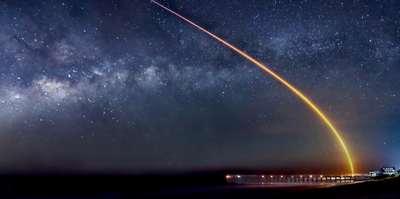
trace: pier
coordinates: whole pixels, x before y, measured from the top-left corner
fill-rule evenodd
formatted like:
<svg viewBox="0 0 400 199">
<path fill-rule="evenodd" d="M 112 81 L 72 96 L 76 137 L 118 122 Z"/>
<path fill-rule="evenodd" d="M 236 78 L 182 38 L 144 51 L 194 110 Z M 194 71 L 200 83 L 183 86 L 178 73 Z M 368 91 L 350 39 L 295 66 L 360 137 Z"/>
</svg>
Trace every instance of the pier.
<svg viewBox="0 0 400 199">
<path fill-rule="evenodd" d="M 234 174 L 236 175 L 227 175 L 225 180 L 229 183 L 240 184 L 257 184 L 278 183 L 336 183 L 357 182 L 371 180 L 371 178 L 368 174 L 350 175 L 240 175 Z"/>
</svg>

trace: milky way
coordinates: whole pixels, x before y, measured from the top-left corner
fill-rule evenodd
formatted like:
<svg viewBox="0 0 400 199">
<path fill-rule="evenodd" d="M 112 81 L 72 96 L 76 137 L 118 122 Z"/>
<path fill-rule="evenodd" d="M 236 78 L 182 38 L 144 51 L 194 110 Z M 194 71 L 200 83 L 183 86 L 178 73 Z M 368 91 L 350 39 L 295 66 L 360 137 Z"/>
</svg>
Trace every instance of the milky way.
<svg viewBox="0 0 400 199">
<path fill-rule="evenodd" d="M 141 172 L 229 169 L 242 168 L 250 170 L 260 170 L 302 172 L 348 172 L 346 158 L 339 143 L 321 119 L 283 85 L 229 49 L 185 22 L 147 1 L 2 1 L 0 9 L 0 77 L 0 167 L 5 171 L 60 171 L 64 170 L 143 173 Z M 365 4 L 358 2 L 309 2 L 209 1 L 160 1 L 160 2 L 234 45 L 265 64 L 304 93 L 322 110 L 341 134 L 352 156 L 356 172 L 364 172 L 384 164 L 399 165 L 392 157 L 399 155 L 400 87 L 399 49 L 400 45 L 399 12 L 400 5 L 395 1 L 383 3 Z"/>
</svg>

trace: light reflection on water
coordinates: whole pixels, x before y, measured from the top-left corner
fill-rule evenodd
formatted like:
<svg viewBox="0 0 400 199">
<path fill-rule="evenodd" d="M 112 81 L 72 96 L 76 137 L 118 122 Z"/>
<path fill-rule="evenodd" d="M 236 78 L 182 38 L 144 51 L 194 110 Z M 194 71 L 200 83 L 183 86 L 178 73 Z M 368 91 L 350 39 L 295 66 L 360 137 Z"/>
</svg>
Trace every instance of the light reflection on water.
<svg viewBox="0 0 400 199">
<path fill-rule="evenodd" d="M 306 189 L 325 188 L 341 185 L 354 184 L 352 183 L 265 183 L 263 184 L 238 184 L 228 185 L 224 188 L 229 189 L 257 189 L 282 188 L 287 188 Z M 221 189 L 221 186 L 217 188 Z"/>
<path fill-rule="evenodd" d="M 312 186 L 316 188 L 325 187 L 330 187 L 338 185 L 342 185 L 346 183 L 265 183 L 263 184 L 246 184 L 228 185 L 228 187 L 230 186 L 236 188 L 264 188 L 272 187 L 270 188 L 289 187 L 297 187 L 306 186 L 304 187 Z"/>
</svg>

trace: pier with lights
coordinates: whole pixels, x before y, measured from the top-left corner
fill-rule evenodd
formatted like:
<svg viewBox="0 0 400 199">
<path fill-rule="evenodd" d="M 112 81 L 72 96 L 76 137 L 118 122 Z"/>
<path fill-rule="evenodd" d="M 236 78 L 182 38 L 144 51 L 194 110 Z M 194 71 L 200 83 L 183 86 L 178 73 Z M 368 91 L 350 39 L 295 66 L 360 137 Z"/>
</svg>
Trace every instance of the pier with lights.
<svg viewBox="0 0 400 199">
<path fill-rule="evenodd" d="M 234 174 L 236 175 L 227 175 L 225 178 L 228 183 L 239 184 L 266 184 L 268 183 L 272 184 L 277 183 L 338 183 L 359 182 L 364 181 L 371 180 L 371 178 L 368 174 L 346 175 L 240 175 Z"/>
</svg>

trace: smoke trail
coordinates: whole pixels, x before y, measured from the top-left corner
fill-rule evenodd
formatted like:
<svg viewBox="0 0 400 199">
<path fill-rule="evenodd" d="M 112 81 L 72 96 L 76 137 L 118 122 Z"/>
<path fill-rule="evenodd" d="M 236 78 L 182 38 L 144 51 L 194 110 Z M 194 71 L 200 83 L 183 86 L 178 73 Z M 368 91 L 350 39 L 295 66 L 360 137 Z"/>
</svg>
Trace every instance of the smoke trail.
<svg viewBox="0 0 400 199">
<path fill-rule="evenodd" d="M 317 107 L 308 100 L 305 96 L 283 79 L 265 66 L 260 63 L 251 57 L 222 39 L 209 32 L 191 21 L 178 14 L 164 6 L 153 0 L 151 0 L 151 3 L 154 3 L 166 10 L 181 18 L 196 27 L 213 37 L 224 44 L 243 56 L 273 76 L 288 87 L 296 94 L 306 102 L 328 125 L 332 130 L 340 142 L 347 156 L 350 166 L 352 174 L 354 175 L 354 172 L 352 162 L 350 156 L 344 143 L 339 135 L 332 125 L 328 120 Z"/>
</svg>

